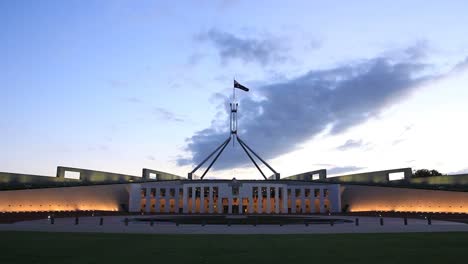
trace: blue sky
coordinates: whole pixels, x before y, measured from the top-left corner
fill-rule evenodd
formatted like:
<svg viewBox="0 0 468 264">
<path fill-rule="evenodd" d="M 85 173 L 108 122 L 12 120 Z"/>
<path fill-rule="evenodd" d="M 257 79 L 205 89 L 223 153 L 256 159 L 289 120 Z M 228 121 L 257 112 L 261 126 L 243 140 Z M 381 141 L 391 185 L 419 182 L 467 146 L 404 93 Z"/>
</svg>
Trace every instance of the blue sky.
<svg viewBox="0 0 468 264">
<path fill-rule="evenodd" d="M 467 116 L 468 82 L 468 22 L 466 1 L 326 1 L 181 1 L 6 1 L 0 1 L 0 99 L 0 171 L 54 175 L 56 165 L 80 167 L 139 175 L 143 166 L 184 175 L 227 134 L 225 104 L 234 77 L 252 89 L 249 93 L 240 94 L 241 128 L 246 141 L 284 175 L 324 168 L 336 173 L 397 167 L 434 168 L 446 173 L 467 171 L 468 165 L 461 152 L 468 147 L 466 136 L 468 128 L 463 119 Z M 259 178 L 258 174 L 236 147 L 230 147 L 210 177 Z"/>
</svg>

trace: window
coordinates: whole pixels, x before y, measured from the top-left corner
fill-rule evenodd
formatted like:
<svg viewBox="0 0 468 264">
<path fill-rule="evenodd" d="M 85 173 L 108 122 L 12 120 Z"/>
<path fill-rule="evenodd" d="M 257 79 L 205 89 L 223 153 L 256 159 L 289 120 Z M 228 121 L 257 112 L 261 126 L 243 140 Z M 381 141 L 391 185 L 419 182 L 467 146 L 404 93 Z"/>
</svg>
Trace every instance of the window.
<svg viewBox="0 0 468 264">
<path fill-rule="evenodd" d="M 270 197 L 275 197 L 275 187 L 270 187 Z"/>
<path fill-rule="evenodd" d="M 301 189 L 295 189 L 295 196 L 298 197 L 301 195 Z"/>
<path fill-rule="evenodd" d="M 160 191 L 160 197 L 165 197 L 166 195 L 166 189 L 165 188 L 161 188 Z"/>
<path fill-rule="evenodd" d="M 237 196 L 239 193 L 239 187 L 237 186 L 232 186 L 232 195 L 233 195 Z"/>
<path fill-rule="evenodd" d="M 175 188 L 171 188 L 169 191 L 169 193 L 170 197 L 174 197 L 175 195 Z"/>
<path fill-rule="evenodd" d="M 281 186 L 278 191 L 280 192 L 278 193 L 279 199 L 282 199 L 283 188 Z"/>
<path fill-rule="evenodd" d="M 305 197 L 310 197 L 310 191 L 312 191 L 308 188 L 306 188 L 305 191 Z"/>
<path fill-rule="evenodd" d="M 157 179 L 157 174 L 155 173 L 149 173 L 149 179 Z"/>
<path fill-rule="evenodd" d="M 192 187 L 189 187 L 188 190 L 188 197 L 191 198 L 192 198 Z"/>
<path fill-rule="evenodd" d="M 146 197 L 146 188 L 141 188 L 141 197 Z"/>
<path fill-rule="evenodd" d="M 252 190 L 252 197 L 257 198 L 258 198 L 258 187 L 253 187 Z"/>
<path fill-rule="evenodd" d="M 150 194 L 151 192 L 151 197 L 154 198 L 156 193 L 156 188 L 151 188 Z"/>
<path fill-rule="evenodd" d="M 183 196 L 183 188 L 179 188 L 179 196 Z"/>
<path fill-rule="evenodd" d="M 312 180 L 319 180 L 320 179 L 320 175 L 317 173 L 312 175 Z"/>
<path fill-rule="evenodd" d="M 209 197 L 209 195 L 210 187 L 204 187 L 203 192 L 204 192 L 204 196 L 205 198 Z"/>
<path fill-rule="evenodd" d="M 264 198 L 268 197 L 267 196 L 267 187 L 262 187 L 261 189 L 263 199 Z"/>
<path fill-rule="evenodd" d="M 80 172 L 72 171 L 65 171 L 64 176 L 64 178 L 73 179 L 80 179 Z"/>
<path fill-rule="evenodd" d="M 328 189 L 324 189 L 323 197 L 328 197 L 329 193 Z"/>
<path fill-rule="evenodd" d="M 201 196 L 201 187 L 195 187 L 195 197 L 198 198 Z"/>
<path fill-rule="evenodd" d="M 314 197 L 319 197 L 320 193 L 320 189 L 316 188 L 315 190 L 314 188 Z"/>
<path fill-rule="evenodd" d="M 218 187 L 213 187 L 213 198 L 217 198 L 218 196 Z"/>
<path fill-rule="evenodd" d="M 405 179 L 405 175 L 404 172 L 396 172 L 394 173 L 390 173 L 388 174 L 389 180 L 390 181 L 401 180 Z"/>
</svg>

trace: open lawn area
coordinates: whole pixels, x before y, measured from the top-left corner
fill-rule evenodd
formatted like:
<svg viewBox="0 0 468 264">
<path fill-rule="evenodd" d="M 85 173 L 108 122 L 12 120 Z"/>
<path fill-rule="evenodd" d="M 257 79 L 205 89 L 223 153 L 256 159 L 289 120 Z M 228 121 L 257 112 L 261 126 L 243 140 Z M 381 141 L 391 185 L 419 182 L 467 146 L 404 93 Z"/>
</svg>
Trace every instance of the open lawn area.
<svg viewBox="0 0 468 264">
<path fill-rule="evenodd" d="M 59 263 L 113 263 L 183 263 L 187 264 L 198 263 L 215 263 L 219 264 L 234 263 L 244 264 L 253 263 L 336 263 L 370 263 L 374 264 L 391 263 L 463 263 L 466 259 L 468 247 L 468 233 L 410 233 L 388 234 L 328 234 L 306 235 L 151 235 L 129 234 L 75 233 L 8 232 L 0 232 L 0 263 L 10 264 Z"/>
</svg>

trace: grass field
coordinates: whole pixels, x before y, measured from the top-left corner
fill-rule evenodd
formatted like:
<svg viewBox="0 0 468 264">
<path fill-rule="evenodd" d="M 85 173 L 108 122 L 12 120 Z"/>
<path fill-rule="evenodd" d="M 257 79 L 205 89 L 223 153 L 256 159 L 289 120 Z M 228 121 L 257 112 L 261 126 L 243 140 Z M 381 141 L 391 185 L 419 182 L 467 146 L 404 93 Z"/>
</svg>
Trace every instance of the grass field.
<svg viewBox="0 0 468 264">
<path fill-rule="evenodd" d="M 68 263 L 110 263 L 114 264 L 145 263 L 216 263 L 220 264 L 231 263 L 247 264 L 254 263 L 284 263 L 371 263 L 375 264 L 390 263 L 461 263 L 466 261 L 468 246 L 468 233 L 414 233 L 392 234 L 344 234 L 310 235 L 159 235 L 113 234 L 57 233 L 22 232 L 0 232 L 0 264 Z"/>
</svg>

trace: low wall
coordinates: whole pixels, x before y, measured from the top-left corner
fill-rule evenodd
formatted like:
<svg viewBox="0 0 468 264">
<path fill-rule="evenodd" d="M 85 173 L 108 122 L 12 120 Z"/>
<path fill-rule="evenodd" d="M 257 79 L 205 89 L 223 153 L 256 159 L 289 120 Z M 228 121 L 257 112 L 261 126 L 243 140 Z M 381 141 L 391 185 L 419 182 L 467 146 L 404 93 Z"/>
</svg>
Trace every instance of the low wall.
<svg viewBox="0 0 468 264">
<path fill-rule="evenodd" d="M 342 188 L 342 206 L 350 212 L 373 211 L 389 211 L 412 212 L 430 212 L 453 213 L 468 213 L 468 192 L 457 192 L 449 191 L 427 190 L 403 188 L 383 187 L 355 185 L 344 185 Z"/>
<path fill-rule="evenodd" d="M 74 187 L 49 188 L 7 191 L 0 191 L 0 212 L 30 212 L 53 211 L 81 211 L 85 210 L 108 211 L 128 211 L 129 192 L 130 184 L 114 184 L 112 185 L 84 186 Z"/>
</svg>

